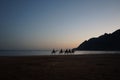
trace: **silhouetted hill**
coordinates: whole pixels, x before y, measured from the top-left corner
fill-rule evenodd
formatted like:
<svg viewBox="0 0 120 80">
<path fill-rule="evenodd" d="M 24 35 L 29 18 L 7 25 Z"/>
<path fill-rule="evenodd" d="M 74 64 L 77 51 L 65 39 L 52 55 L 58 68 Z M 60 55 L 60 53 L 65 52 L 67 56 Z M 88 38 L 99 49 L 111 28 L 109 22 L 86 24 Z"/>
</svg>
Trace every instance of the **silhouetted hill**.
<svg viewBox="0 0 120 80">
<path fill-rule="evenodd" d="M 111 51 L 115 50 L 113 51 L 120 51 L 120 29 L 110 34 L 105 33 L 105 34 L 100 36 L 96 38 L 92 38 L 87 41 L 88 40 L 85 41 L 76 48 L 74 49 L 77 50 L 106 50 L 107 52 L 107 50 Z"/>
</svg>

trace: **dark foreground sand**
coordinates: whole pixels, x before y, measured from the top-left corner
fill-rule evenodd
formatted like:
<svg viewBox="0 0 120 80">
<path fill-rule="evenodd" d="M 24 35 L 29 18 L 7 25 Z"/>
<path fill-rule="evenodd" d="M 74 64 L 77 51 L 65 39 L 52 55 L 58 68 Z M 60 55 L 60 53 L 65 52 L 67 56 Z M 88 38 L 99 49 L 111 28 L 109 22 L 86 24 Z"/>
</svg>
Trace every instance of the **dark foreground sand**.
<svg viewBox="0 0 120 80">
<path fill-rule="evenodd" d="M 57 56 L 52 55 L 50 56 L 42 56 L 16 57 L 0 57 L 0 80 L 120 80 L 120 54 L 106 54 L 102 55 L 98 54 L 99 55 L 81 55 Z"/>
</svg>

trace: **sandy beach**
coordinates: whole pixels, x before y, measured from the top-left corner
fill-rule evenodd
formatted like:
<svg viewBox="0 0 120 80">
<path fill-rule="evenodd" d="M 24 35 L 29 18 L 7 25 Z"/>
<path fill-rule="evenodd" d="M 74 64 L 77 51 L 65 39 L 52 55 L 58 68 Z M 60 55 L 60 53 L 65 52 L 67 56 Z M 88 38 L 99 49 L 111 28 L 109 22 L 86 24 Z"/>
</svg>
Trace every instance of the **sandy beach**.
<svg viewBox="0 0 120 80">
<path fill-rule="evenodd" d="M 17 56 L 11 57 L 0 57 L 0 80 L 120 80 L 120 54 L 93 54 L 91 55 L 59 55 L 39 56 L 24 56 L 15 57 Z"/>
</svg>

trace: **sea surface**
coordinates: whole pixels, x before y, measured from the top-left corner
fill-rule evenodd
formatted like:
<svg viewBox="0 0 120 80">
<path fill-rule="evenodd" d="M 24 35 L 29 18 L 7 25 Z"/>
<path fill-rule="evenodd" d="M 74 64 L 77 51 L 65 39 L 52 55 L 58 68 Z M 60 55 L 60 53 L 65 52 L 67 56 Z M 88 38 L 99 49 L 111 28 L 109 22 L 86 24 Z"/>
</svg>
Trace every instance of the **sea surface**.
<svg viewBox="0 0 120 80">
<path fill-rule="evenodd" d="M 0 52 L 0 56 L 36 56 L 49 55 L 75 55 L 88 54 L 120 54 L 120 51 L 76 51 L 73 53 L 65 53 L 67 54 L 63 53 L 59 54 L 59 51 L 58 51 L 54 54 L 50 53 L 53 51 L 49 50 L 1 50 Z"/>
</svg>

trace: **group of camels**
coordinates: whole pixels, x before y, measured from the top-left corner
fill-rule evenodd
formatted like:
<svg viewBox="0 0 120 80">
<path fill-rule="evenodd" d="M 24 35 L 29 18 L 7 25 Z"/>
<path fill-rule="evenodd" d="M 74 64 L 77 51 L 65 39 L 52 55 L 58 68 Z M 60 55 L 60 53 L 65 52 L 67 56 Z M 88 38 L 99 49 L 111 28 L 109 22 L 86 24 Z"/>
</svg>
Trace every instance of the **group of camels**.
<svg viewBox="0 0 120 80">
<path fill-rule="evenodd" d="M 58 52 L 60 53 L 58 54 L 65 54 L 74 53 L 75 51 L 71 49 L 62 50 L 61 48 L 61 50 L 57 50 L 53 49 L 51 53 L 54 54 Z"/>
</svg>

